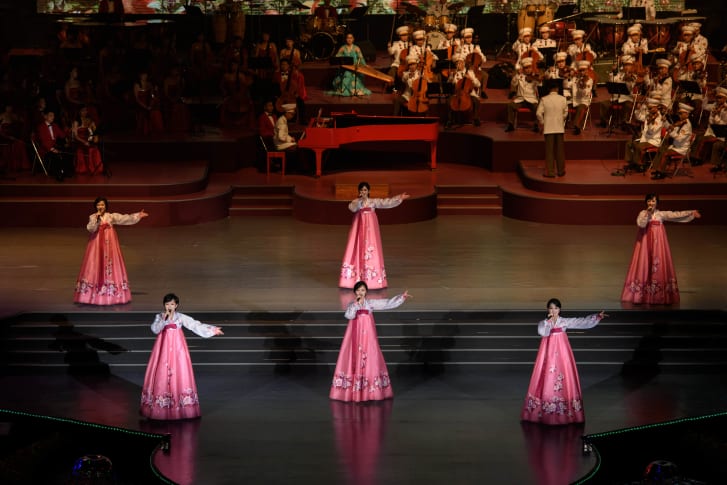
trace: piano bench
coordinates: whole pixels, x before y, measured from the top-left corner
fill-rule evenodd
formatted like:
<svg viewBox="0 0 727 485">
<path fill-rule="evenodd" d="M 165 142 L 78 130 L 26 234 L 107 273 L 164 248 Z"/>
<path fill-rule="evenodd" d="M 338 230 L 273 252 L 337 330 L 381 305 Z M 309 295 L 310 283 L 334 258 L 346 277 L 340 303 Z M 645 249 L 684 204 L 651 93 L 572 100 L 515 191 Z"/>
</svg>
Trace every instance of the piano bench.
<svg viewBox="0 0 727 485">
<path fill-rule="evenodd" d="M 267 175 L 271 174 L 270 173 L 271 161 L 276 160 L 280 160 L 281 166 L 281 175 L 285 176 L 286 156 L 286 151 L 266 151 L 266 159 Z"/>
</svg>

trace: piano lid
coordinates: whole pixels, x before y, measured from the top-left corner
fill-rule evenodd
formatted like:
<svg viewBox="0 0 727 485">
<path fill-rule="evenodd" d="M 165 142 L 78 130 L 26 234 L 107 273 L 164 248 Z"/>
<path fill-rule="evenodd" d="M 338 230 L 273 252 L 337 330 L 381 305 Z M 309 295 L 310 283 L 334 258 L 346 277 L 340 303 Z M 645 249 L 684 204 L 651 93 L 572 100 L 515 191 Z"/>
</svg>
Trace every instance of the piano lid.
<svg viewBox="0 0 727 485">
<path fill-rule="evenodd" d="M 422 125 L 439 124 L 439 118 L 435 117 L 417 117 L 385 116 L 361 115 L 355 113 L 334 113 L 330 114 L 333 117 L 336 128 L 343 128 L 367 125 Z"/>
</svg>

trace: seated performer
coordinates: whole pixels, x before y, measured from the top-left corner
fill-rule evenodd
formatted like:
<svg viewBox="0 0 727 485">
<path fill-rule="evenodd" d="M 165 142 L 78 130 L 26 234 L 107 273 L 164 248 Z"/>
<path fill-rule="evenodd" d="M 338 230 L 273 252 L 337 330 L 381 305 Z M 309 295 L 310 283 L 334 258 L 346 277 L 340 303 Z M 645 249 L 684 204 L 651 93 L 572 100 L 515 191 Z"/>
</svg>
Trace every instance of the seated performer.
<svg viewBox="0 0 727 485">
<path fill-rule="evenodd" d="M 483 89 L 487 86 L 488 74 L 484 67 L 487 60 L 479 45 L 473 43 L 474 29 L 470 28 L 466 28 L 461 31 L 461 41 L 455 51 L 463 56 L 468 66 L 475 74 L 480 82 L 479 97 L 483 99 L 487 99 L 487 95 Z"/>
<path fill-rule="evenodd" d="M 633 56 L 638 64 L 643 64 L 642 59 L 643 54 L 648 53 L 648 40 L 643 38 L 642 37 L 642 25 L 637 23 L 631 26 L 627 29 L 628 39 L 622 44 L 622 54 Z"/>
<path fill-rule="evenodd" d="M 78 112 L 77 119 L 73 121 L 72 130 L 72 137 L 76 146 L 75 155 L 75 174 L 88 174 L 93 175 L 103 172 L 103 164 L 100 150 L 98 146 L 99 138 L 95 133 L 97 130 L 95 123 L 88 114 L 88 109 L 84 106 Z"/>
<path fill-rule="evenodd" d="M 705 160 L 710 160 L 711 164 L 718 165 L 723 155 L 725 144 L 725 138 L 721 137 L 716 137 L 711 125 L 727 125 L 727 88 L 719 87 L 715 91 L 716 101 L 712 103 L 708 103 L 704 105 L 704 110 L 709 111 L 708 126 L 703 136 L 696 138 L 693 146 L 691 159 L 693 165 L 699 165 Z"/>
<path fill-rule="evenodd" d="M 709 50 L 709 44 L 707 38 L 701 34 L 701 23 L 696 22 L 692 22 L 687 25 L 693 29 L 694 35 L 693 42 L 696 48 L 697 52 L 701 52 L 704 58 L 703 61 L 706 66 L 706 56 Z"/>
<path fill-rule="evenodd" d="M 653 163 L 652 179 L 664 179 L 666 166 L 669 160 L 669 156 L 674 155 L 686 156 L 691 144 L 692 128 L 689 117 L 694 108 L 681 102 L 678 106 L 678 115 L 679 119 L 670 126 L 666 136 L 671 139 L 671 143 L 665 150 L 666 144 L 662 143 L 659 151 Z"/>
<path fill-rule="evenodd" d="M 649 95 L 650 97 L 659 99 L 663 108 L 670 109 L 672 102 L 672 87 L 673 83 L 669 70 L 671 66 L 671 62 L 666 59 L 657 59 L 657 74 L 651 85 L 651 89 Z"/>
<path fill-rule="evenodd" d="M 280 111 L 283 104 L 294 103 L 297 105 L 297 115 L 301 124 L 305 124 L 305 101 L 307 98 L 307 93 L 304 76 L 298 69 L 293 66 L 288 58 L 280 58 L 280 69 L 273 75 L 273 83 L 280 94 L 276 104 Z"/>
<path fill-rule="evenodd" d="M 54 175 L 59 182 L 65 178 L 73 175 L 73 164 L 72 155 L 66 149 L 66 132 L 55 123 L 55 114 L 53 110 L 48 108 L 44 111 L 43 120 L 36 128 L 35 135 L 39 155 L 45 163 L 50 175 Z"/>
<path fill-rule="evenodd" d="M 450 116 L 449 125 L 457 122 L 454 118 L 465 112 L 470 111 L 474 126 L 480 126 L 479 111 L 480 104 L 479 91 L 481 84 L 475 72 L 466 66 L 464 57 L 461 53 L 454 55 L 453 59 L 457 69 L 450 73 L 447 83 L 448 82 L 454 85 L 453 95 L 450 100 Z"/>
<path fill-rule="evenodd" d="M 457 33 L 458 29 L 457 25 L 451 23 L 447 23 L 444 28 L 445 36 L 445 40 L 439 45 L 439 49 L 457 48 L 459 45 L 459 40 L 455 38 Z"/>
<path fill-rule="evenodd" d="M 515 66 L 517 70 L 522 69 L 522 59 L 529 58 L 534 60 L 536 64 L 542 60 L 542 55 L 537 48 L 532 42 L 532 28 L 526 27 L 520 30 L 518 39 L 512 44 L 512 51 L 516 54 L 517 58 Z"/>
<path fill-rule="evenodd" d="M 388 43 L 388 52 L 392 59 L 391 65 L 388 74 L 393 78 L 400 77 L 398 72 L 402 71 L 402 75 L 405 68 L 400 70 L 400 66 L 402 65 L 402 55 L 407 56 L 410 44 L 409 39 L 409 27 L 405 25 L 397 28 L 396 30 L 399 40 Z"/>
<path fill-rule="evenodd" d="M 277 118 L 274 108 L 274 103 L 269 100 L 264 103 L 263 110 L 258 119 L 258 134 L 265 139 L 272 139 L 274 135 Z"/>
<path fill-rule="evenodd" d="M 547 69 L 544 74 L 544 79 L 561 79 L 563 92 L 563 96 L 565 96 L 569 105 L 572 105 L 572 80 L 577 71 L 573 70 L 566 64 L 567 57 L 567 53 L 562 51 L 555 54 L 554 55 L 555 64 Z"/>
<path fill-rule="evenodd" d="M 577 61 L 588 60 L 592 66 L 597 56 L 595 52 L 592 49 L 589 43 L 585 43 L 584 40 L 585 31 L 581 30 L 574 30 L 570 33 L 574 42 L 568 46 L 567 53 L 571 60 L 571 67 L 575 69 Z"/>
<path fill-rule="evenodd" d="M 642 160 L 644 152 L 647 148 L 659 148 L 662 140 L 662 134 L 663 120 L 660 111 L 660 105 L 659 100 L 651 98 L 647 100 L 648 112 L 647 116 L 643 123 L 640 137 L 635 140 L 629 141 L 626 145 L 625 163 L 630 167 L 639 166 L 643 171 L 648 167 L 641 167 Z"/>
<path fill-rule="evenodd" d="M 276 150 L 281 151 L 292 152 L 297 150 L 297 140 L 289 134 L 288 122 L 295 117 L 296 105 L 292 103 L 281 106 L 285 113 L 277 119 L 275 127 L 273 141 Z"/>
<path fill-rule="evenodd" d="M 633 121 L 634 105 L 634 96 L 641 96 L 646 94 L 646 90 L 650 83 L 647 72 L 645 71 L 639 73 L 635 72 L 635 59 L 629 55 L 625 55 L 620 58 L 621 69 L 612 71 L 609 75 L 609 82 L 616 83 L 625 83 L 630 94 L 612 94 L 609 100 L 601 102 L 599 107 L 600 113 L 600 126 L 606 128 L 612 106 L 618 106 L 621 118 L 621 120 L 626 122 Z"/>
<path fill-rule="evenodd" d="M 371 94 L 371 91 L 364 86 L 364 75 L 346 69 L 342 69 L 333 81 L 334 90 L 328 94 L 343 96 L 366 96 Z M 352 33 L 347 33 L 345 40 L 345 44 L 339 48 L 336 57 L 351 57 L 354 65 L 366 65 L 365 59 L 359 47 L 354 44 L 354 37 Z"/>
<path fill-rule="evenodd" d="M 679 67 L 686 65 L 690 58 L 695 55 L 699 56 L 703 58 L 703 64 L 706 65 L 707 55 L 707 51 L 705 45 L 706 39 L 699 43 L 695 42 L 695 36 L 696 28 L 690 24 L 688 24 L 681 27 L 681 38 L 676 44 L 672 52 L 675 66 Z"/>
<path fill-rule="evenodd" d="M 540 38 L 536 39 L 533 44 L 536 49 L 553 48 L 557 48 L 557 44 L 554 39 L 550 38 L 551 28 L 547 25 L 543 25 L 539 28 Z"/>
<path fill-rule="evenodd" d="M 280 59 L 287 58 L 292 66 L 299 70 L 302 65 L 302 58 L 300 49 L 295 47 L 295 39 L 291 36 L 285 37 L 285 45 L 280 51 Z"/>
<path fill-rule="evenodd" d="M 572 104 L 575 109 L 575 114 L 573 122 L 574 127 L 572 132 L 576 135 L 579 135 L 584 127 L 587 115 L 591 104 L 593 92 L 593 81 L 588 75 L 590 64 L 586 59 L 577 63 L 577 74 L 570 84 Z"/>
<path fill-rule="evenodd" d="M 405 60 L 408 68 L 404 73 L 402 77 L 402 82 L 403 88 L 400 94 L 394 97 L 394 116 L 407 115 L 412 115 L 408 110 L 408 104 L 413 93 L 414 83 L 418 82 L 421 77 L 422 72 L 419 68 L 419 58 L 414 54 L 410 54 Z"/>
<path fill-rule="evenodd" d="M 532 58 L 524 58 L 522 61 L 522 70 L 512 77 L 509 96 L 512 100 L 508 105 L 508 124 L 505 131 L 510 132 L 514 130 L 514 124 L 517 110 L 522 107 L 528 107 L 535 116 L 538 103 L 538 87 L 540 84 L 540 74 L 535 66 Z M 534 122 L 533 131 L 538 132 L 539 128 L 537 122 Z"/>
<path fill-rule="evenodd" d="M 679 95 L 676 101 L 686 103 L 691 105 L 695 108 L 695 112 L 701 112 L 703 97 L 707 87 L 707 72 L 702 62 L 703 57 L 697 54 L 693 54 L 686 66 L 677 67 L 673 71 L 673 79 L 676 84 L 683 81 L 695 82 L 699 88 L 699 92 L 689 92 L 679 88 Z"/>
</svg>

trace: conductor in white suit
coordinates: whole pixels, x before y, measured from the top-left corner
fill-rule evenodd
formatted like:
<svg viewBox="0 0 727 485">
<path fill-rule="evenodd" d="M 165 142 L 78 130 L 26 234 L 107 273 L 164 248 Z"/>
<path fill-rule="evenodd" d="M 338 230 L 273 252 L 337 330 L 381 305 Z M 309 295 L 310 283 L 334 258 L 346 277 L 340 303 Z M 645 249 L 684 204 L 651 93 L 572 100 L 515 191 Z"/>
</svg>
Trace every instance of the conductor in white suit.
<svg viewBox="0 0 727 485">
<path fill-rule="evenodd" d="M 557 176 L 561 177 L 565 175 L 564 131 L 568 110 L 567 99 L 558 92 L 561 87 L 562 79 L 551 79 L 546 82 L 549 89 L 549 94 L 541 98 L 536 111 L 536 116 L 539 123 L 542 127 L 545 139 L 545 154 L 546 170 L 543 176 L 551 178 Z"/>
</svg>

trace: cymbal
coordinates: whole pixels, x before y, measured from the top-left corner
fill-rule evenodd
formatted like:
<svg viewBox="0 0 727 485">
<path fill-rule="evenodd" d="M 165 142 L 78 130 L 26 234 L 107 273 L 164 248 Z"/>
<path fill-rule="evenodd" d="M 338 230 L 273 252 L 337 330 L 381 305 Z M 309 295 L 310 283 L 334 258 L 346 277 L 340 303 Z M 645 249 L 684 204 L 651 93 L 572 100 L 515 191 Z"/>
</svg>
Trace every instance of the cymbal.
<svg viewBox="0 0 727 485">
<path fill-rule="evenodd" d="M 457 2 L 446 5 L 447 9 L 452 12 L 456 12 L 463 8 L 466 4 L 463 2 Z"/>
<path fill-rule="evenodd" d="M 423 15 L 424 11 L 417 6 L 409 3 L 407 2 L 401 2 L 398 6 L 403 7 L 406 12 L 418 15 Z"/>
</svg>

